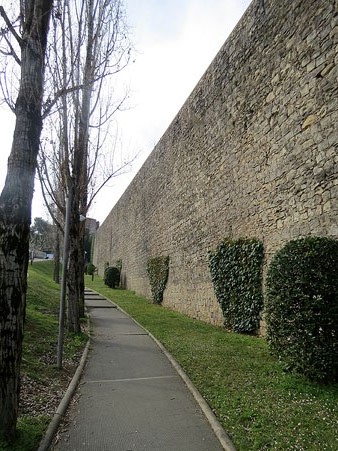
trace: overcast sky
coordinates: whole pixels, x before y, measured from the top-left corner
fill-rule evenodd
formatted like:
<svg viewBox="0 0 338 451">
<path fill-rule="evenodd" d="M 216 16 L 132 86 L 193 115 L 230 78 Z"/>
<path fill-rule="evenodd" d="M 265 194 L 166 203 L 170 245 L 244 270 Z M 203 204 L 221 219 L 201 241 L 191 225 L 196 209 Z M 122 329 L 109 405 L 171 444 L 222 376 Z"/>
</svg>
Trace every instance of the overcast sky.
<svg viewBox="0 0 338 451">
<path fill-rule="evenodd" d="M 183 104 L 252 0 L 125 0 L 127 16 L 132 40 L 136 49 L 135 62 L 123 71 L 123 81 L 130 91 L 128 109 L 117 116 L 119 139 L 127 156 L 138 155 L 129 173 L 117 178 L 101 192 L 89 213 L 89 217 L 94 217 L 102 223 L 113 206 L 119 198 Z M 10 150 L 14 119 L 10 120 L 11 114 L 0 108 L 1 139 L 0 166 L 0 190 L 4 182 L 7 160 Z M 37 189 L 33 202 L 32 218 L 46 215 Z"/>
</svg>

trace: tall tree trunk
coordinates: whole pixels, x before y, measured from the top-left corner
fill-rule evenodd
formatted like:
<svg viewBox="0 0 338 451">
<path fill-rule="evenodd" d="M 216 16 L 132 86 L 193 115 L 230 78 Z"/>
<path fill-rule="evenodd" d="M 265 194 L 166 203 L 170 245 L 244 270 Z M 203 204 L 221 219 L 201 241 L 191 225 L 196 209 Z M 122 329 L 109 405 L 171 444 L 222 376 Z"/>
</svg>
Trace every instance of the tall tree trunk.
<svg viewBox="0 0 338 451">
<path fill-rule="evenodd" d="M 85 256 L 85 248 L 84 244 L 85 238 L 85 221 L 81 221 L 79 227 L 79 249 L 78 272 L 78 281 L 77 286 L 78 284 L 79 300 L 79 315 L 82 319 L 85 315 L 84 292 L 85 287 L 84 280 Z"/>
<path fill-rule="evenodd" d="M 53 275 L 53 279 L 58 285 L 60 282 L 60 232 L 57 226 L 56 228 L 55 235 L 54 256 L 54 266 Z"/>
<path fill-rule="evenodd" d="M 74 151 L 73 170 L 73 179 L 75 188 L 72 205 L 72 231 L 70 239 L 71 244 L 69 257 L 73 280 L 75 287 L 70 287 L 68 302 L 75 312 L 75 303 L 77 303 L 78 311 L 79 316 L 84 317 L 84 240 L 85 228 L 79 219 L 79 213 L 86 215 L 87 203 L 88 167 L 87 168 L 88 154 L 89 127 L 91 96 L 93 80 L 94 63 L 95 59 L 93 54 L 94 36 L 94 4 L 93 0 L 89 0 L 87 6 L 87 21 L 88 35 L 86 49 L 86 58 L 83 76 L 82 101 L 78 112 L 79 116 L 78 133 Z"/>
<path fill-rule="evenodd" d="M 49 20 L 53 0 L 26 0 L 24 14 L 23 35 L 20 42 L 21 50 L 21 77 L 19 91 L 15 109 L 16 121 L 11 152 L 8 162 L 8 170 L 4 188 L 0 197 L 0 439 L 9 442 L 14 439 L 18 412 L 18 401 L 20 385 L 20 368 L 22 353 L 23 327 L 25 312 L 28 261 L 29 257 L 29 236 L 34 180 L 40 136 L 42 127 L 41 111 L 45 54 Z"/>
<path fill-rule="evenodd" d="M 70 210 L 71 208 L 71 216 L 69 236 L 69 266 L 67 272 L 67 291 L 68 295 L 67 314 L 67 327 L 69 332 L 79 333 L 81 330 L 80 325 L 79 302 L 79 283 L 78 285 L 79 276 L 78 272 L 80 255 L 78 242 L 79 240 L 80 223 L 78 211 L 77 188 L 72 187 L 73 190 L 71 198 L 72 200 Z"/>
<path fill-rule="evenodd" d="M 79 200 L 80 190 L 74 188 L 73 192 L 71 210 L 70 241 L 69 266 L 67 273 L 68 299 L 68 314 L 67 319 L 68 327 L 68 331 L 77 333 L 81 331 L 80 326 L 80 318 L 84 316 L 84 236 L 85 228 L 84 221 L 80 221 L 80 215 L 75 212 L 79 211 L 80 205 Z"/>
</svg>

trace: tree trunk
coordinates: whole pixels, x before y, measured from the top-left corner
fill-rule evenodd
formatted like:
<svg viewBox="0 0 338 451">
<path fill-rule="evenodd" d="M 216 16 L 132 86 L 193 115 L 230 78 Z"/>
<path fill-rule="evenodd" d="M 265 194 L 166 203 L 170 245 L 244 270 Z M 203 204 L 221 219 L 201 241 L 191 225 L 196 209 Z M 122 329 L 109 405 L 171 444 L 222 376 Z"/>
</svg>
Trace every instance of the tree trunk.
<svg viewBox="0 0 338 451">
<path fill-rule="evenodd" d="M 80 332 L 80 327 L 79 318 L 84 316 L 84 224 L 81 224 L 79 217 L 81 213 L 85 216 L 87 208 L 87 198 L 88 170 L 87 166 L 88 154 L 89 125 L 91 94 L 93 75 L 93 32 L 93 14 L 94 4 L 93 0 L 89 0 L 87 5 L 88 9 L 87 16 L 87 20 L 88 36 L 86 46 L 86 58 L 83 76 L 83 82 L 81 106 L 78 105 L 76 113 L 77 133 L 75 138 L 71 181 L 73 192 L 71 208 L 70 245 L 68 281 L 68 330 L 74 332 Z"/>
<path fill-rule="evenodd" d="M 69 235 L 69 265 L 67 273 L 67 291 L 68 295 L 67 314 L 67 327 L 69 332 L 80 333 L 81 329 L 80 326 L 79 303 L 79 286 L 78 282 L 79 278 L 79 265 L 80 255 L 78 241 L 79 243 L 80 222 L 78 212 L 77 190 L 73 189 L 73 193 L 71 197 L 72 200 L 71 205 L 71 217 Z"/>
<path fill-rule="evenodd" d="M 79 229 L 79 241 L 78 246 L 79 244 L 78 276 L 78 287 L 79 315 L 82 319 L 85 315 L 84 292 L 85 287 L 84 280 L 85 256 L 85 248 L 84 244 L 85 236 L 85 221 L 81 221 Z"/>
<path fill-rule="evenodd" d="M 84 223 L 80 223 L 79 213 L 86 214 L 87 206 L 87 198 L 88 170 L 87 166 L 88 154 L 89 124 L 92 82 L 93 76 L 93 2 L 90 0 L 88 4 L 88 39 L 86 51 L 86 59 L 84 71 L 81 108 L 78 111 L 79 115 L 78 136 L 75 144 L 73 164 L 73 181 L 74 191 L 71 209 L 72 213 L 70 241 L 70 252 L 69 259 L 70 263 L 68 300 L 69 306 L 68 328 L 75 333 L 80 327 L 75 326 L 76 322 L 75 317 L 70 316 L 76 314 L 82 317 L 84 316 L 84 240 L 85 228 Z"/>
<path fill-rule="evenodd" d="M 85 222 L 80 220 L 80 215 L 76 213 L 80 208 L 80 204 L 79 197 L 82 195 L 81 190 L 74 189 L 72 198 L 71 211 L 70 240 L 69 267 L 67 274 L 68 294 L 68 330 L 76 333 L 80 332 L 80 318 L 84 316 L 84 249 L 85 227 Z"/>
<path fill-rule="evenodd" d="M 27 279 L 27 270 L 29 258 L 29 237 L 34 180 L 39 143 L 42 126 L 41 115 L 41 108 L 43 89 L 43 79 L 46 42 L 52 0 L 26 0 L 25 5 L 25 21 L 23 25 L 23 34 L 21 42 L 21 77 L 19 91 L 15 109 L 16 121 L 11 152 L 8 162 L 8 170 L 4 188 L 0 197 L 0 439 L 9 442 L 15 438 L 20 384 L 20 368 L 22 352 L 23 328 L 25 310 Z"/>
<path fill-rule="evenodd" d="M 54 256 L 54 266 L 53 275 L 53 279 L 58 285 L 60 282 L 60 232 L 58 228 L 56 226 L 55 237 Z"/>
</svg>

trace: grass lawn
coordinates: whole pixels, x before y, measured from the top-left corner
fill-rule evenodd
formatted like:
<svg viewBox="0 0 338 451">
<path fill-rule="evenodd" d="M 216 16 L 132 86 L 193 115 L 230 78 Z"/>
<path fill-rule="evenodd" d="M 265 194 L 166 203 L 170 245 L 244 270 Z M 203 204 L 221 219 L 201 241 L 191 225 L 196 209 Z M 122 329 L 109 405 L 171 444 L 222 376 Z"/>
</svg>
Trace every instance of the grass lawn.
<svg viewBox="0 0 338 451">
<path fill-rule="evenodd" d="M 88 337 L 84 334 L 77 336 L 66 334 L 64 348 L 64 369 L 59 371 L 56 367 L 56 350 L 58 330 L 59 286 L 52 281 L 53 261 L 41 261 L 29 266 L 28 275 L 28 285 L 26 319 L 24 334 L 23 355 L 21 370 L 22 384 L 18 425 L 18 436 L 16 442 L 9 446 L 0 443 L 0 451 L 35 451 L 38 447 L 39 443 L 74 372 Z"/>
<path fill-rule="evenodd" d="M 225 332 L 222 328 L 206 324 L 160 306 L 154 305 L 144 298 L 125 290 L 113 290 L 105 286 L 101 278 L 97 277 L 92 282 L 90 276 L 86 276 L 85 285 L 111 299 L 157 337 L 184 369 L 192 381 L 211 407 L 239 451 L 268 450 L 304 450 L 309 451 L 338 450 L 338 384 L 327 386 L 310 382 L 299 376 L 285 373 L 277 360 L 270 355 L 265 339 Z"/>
</svg>

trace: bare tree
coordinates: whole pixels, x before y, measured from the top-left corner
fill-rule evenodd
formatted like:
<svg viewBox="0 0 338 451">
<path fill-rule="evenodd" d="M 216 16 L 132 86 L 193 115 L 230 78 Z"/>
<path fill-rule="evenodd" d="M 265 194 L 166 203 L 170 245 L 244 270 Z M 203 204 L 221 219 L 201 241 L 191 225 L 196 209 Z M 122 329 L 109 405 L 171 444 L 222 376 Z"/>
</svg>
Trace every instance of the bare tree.
<svg viewBox="0 0 338 451">
<path fill-rule="evenodd" d="M 79 218 L 85 216 L 99 188 L 123 167 L 111 168 L 98 184 L 97 175 L 100 165 L 107 166 L 103 164 L 104 152 L 103 147 L 106 140 L 114 113 L 121 108 L 126 95 L 118 95 L 114 102 L 111 76 L 121 71 L 129 61 L 130 53 L 130 45 L 127 37 L 122 2 L 118 0 L 86 0 L 70 2 L 57 2 L 57 9 L 52 21 L 53 39 L 49 57 L 51 91 L 50 100 L 46 105 L 45 115 L 55 112 L 47 119 L 50 136 L 43 147 L 40 173 L 43 189 L 58 207 L 65 216 L 65 197 L 71 198 L 70 250 L 68 278 L 68 329 L 77 333 L 80 329 L 79 318 L 84 310 L 84 225 Z"/>
<path fill-rule="evenodd" d="M 45 55 L 49 22 L 53 0 L 20 0 L 20 7 L 13 19 L 8 16 L 1 5 L 0 12 L 4 25 L 1 32 L 1 53 L 12 57 L 20 67 L 20 78 L 19 89 L 15 105 L 13 107 L 16 117 L 16 122 L 5 184 L 0 197 L 0 440 L 11 442 L 14 438 L 17 423 L 21 355 L 22 357 L 23 324 L 25 313 L 28 258 L 29 260 L 29 238 L 31 215 L 31 206 L 42 122 L 41 111 L 43 94 Z M 6 43 L 7 51 L 3 50 Z"/>
</svg>

